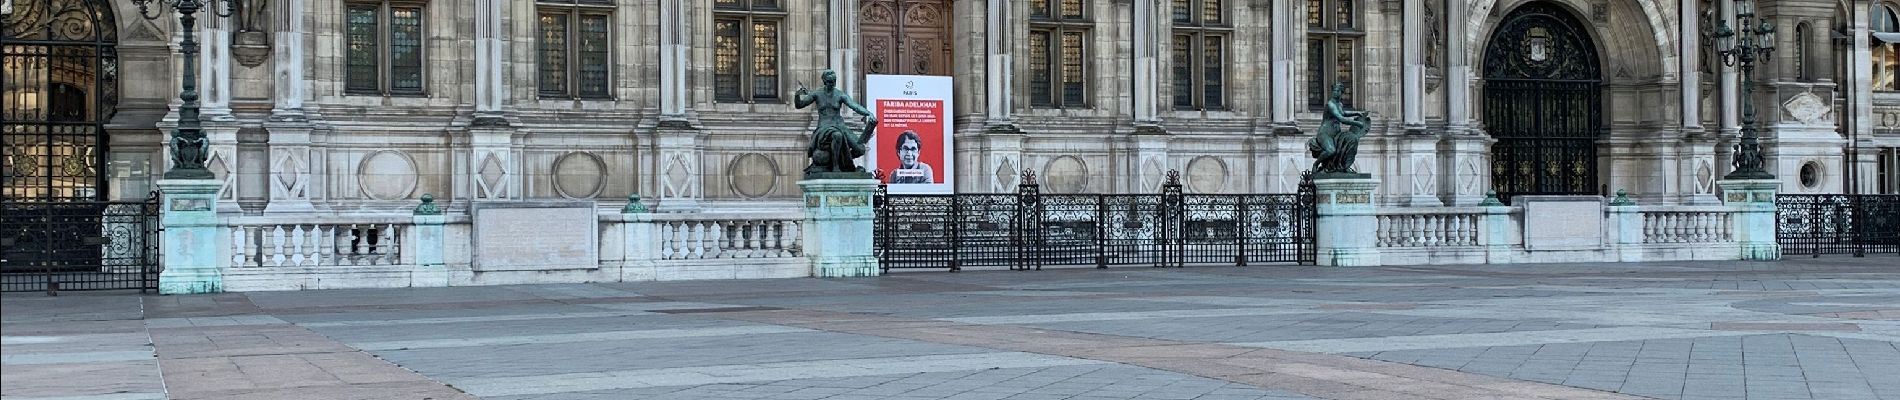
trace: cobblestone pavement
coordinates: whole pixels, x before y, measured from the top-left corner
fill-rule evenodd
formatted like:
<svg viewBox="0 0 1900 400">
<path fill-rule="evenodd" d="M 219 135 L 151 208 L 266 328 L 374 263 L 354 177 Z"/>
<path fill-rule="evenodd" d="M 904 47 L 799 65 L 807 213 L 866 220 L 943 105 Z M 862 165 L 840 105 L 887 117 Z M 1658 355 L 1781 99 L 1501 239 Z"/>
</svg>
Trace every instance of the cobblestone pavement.
<svg viewBox="0 0 1900 400">
<path fill-rule="evenodd" d="M 249 293 L 190 296 L 104 294 L 4 295 L 4 378 L 0 390 L 7 399 L 125 400 L 168 399 L 1208 399 L 1900 399 L 1900 257 L 1793 259 L 1775 263 L 1672 263 L 1324 268 L 1287 266 L 1083 269 L 1034 271 L 899 272 L 882 278 L 664 282 Z"/>
</svg>

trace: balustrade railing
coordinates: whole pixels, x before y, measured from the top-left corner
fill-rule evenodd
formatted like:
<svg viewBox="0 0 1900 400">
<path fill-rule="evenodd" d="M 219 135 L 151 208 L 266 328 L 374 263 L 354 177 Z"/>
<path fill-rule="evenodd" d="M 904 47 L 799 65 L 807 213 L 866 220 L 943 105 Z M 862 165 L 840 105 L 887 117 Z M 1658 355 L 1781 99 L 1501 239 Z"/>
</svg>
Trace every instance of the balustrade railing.
<svg viewBox="0 0 1900 400">
<path fill-rule="evenodd" d="M 1427 247 L 1474 246 L 1479 244 L 1479 232 L 1484 213 L 1482 209 L 1458 208 L 1395 208 L 1381 211 L 1377 218 L 1378 224 L 1376 236 L 1378 247 Z"/>
<path fill-rule="evenodd" d="M 1720 243 L 1733 241 L 1733 210 L 1726 207 L 1656 207 L 1639 210 L 1642 222 L 1643 243 Z"/>
<path fill-rule="evenodd" d="M 764 258 L 778 258 L 799 257 L 802 244 L 802 215 L 781 213 L 760 213 L 751 215 L 743 214 L 707 217 L 698 215 L 660 216 L 654 221 L 655 235 L 659 242 L 659 259 L 666 260 Z"/>
<path fill-rule="evenodd" d="M 407 239 L 406 229 L 412 224 L 408 221 L 400 221 L 321 223 L 291 223 L 247 222 L 239 220 L 227 225 L 226 232 L 230 237 L 228 250 L 232 266 L 239 267 L 331 266 L 357 266 L 394 265 L 402 262 L 402 242 Z"/>
</svg>

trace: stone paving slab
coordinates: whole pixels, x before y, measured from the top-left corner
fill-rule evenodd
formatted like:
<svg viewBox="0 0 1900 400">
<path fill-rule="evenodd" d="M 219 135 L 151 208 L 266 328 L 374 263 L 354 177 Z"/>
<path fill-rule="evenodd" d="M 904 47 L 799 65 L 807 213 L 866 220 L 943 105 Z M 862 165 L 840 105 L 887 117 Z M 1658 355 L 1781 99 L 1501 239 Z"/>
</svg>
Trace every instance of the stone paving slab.
<svg viewBox="0 0 1900 400">
<path fill-rule="evenodd" d="M 57 297 L 5 295 L 0 340 L 6 399 L 112 400 L 261 398 L 268 399 L 1066 399 L 1898 399 L 1900 380 L 1885 378 L 1900 367 L 1900 324 L 1887 314 L 1900 309 L 1900 270 L 1892 257 L 1799 259 L 1775 263 L 1700 262 L 1323 268 L 1274 266 L 937 272 L 905 271 L 880 278 L 657 282 L 242 293 L 190 296 L 64 295 Z"/>
</svg>

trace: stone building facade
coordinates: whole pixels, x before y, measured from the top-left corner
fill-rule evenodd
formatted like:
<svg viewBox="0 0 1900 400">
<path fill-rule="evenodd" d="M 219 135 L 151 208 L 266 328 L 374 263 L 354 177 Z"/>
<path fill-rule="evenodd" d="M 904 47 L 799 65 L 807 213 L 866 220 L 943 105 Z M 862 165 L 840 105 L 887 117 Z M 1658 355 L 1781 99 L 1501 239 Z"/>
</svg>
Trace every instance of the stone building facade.
<svg viewBox="0 0 1900 400">
<path fill-rule="evenodd" d="M 816 117 L 789 104 L 798 86 L 817 86 L 822 69 L 839 70 L 843 87 L 861 96 L 869 73 L 948 75 L 955 81 L 957 191 L 1011 192 L 1020 171 L 1035 170 L 1049 193 L 1155 191 L 1167 170 L 1181 170 L 1188 192 L 1292 192 L 1311 161 L 1305 146 L 1320 120 L 1324 90 L 1345 83 L 1351 106 L 1375 112 L 1375 123 L 1360 150 L 1358 168 L 1381 179 L 1377 201 L 1394 206 L 1475 205 L 1487 192 L 1604 194 L 1623 189 L 1651 204 L 1712 203 L 1742 119 L 1737 72 L 1710 53 L 1706 34 L 1729 0 L 1071 0 L 249 0 L 230 16 L 202 19 L 204 109 L 226 212 L 271 215 L 405 213 L 427 192 L 452 213 L 482 201 L 596 200 L 611 205 L 637 193 L 662 212 L 795 207 L 806 138 Z M 1780 28 L 1777 56 L 1758 70 L 1754 93 L 1770 167 L 1792 193 L 1900 192 L 1900 96 L 1894 39 L 1896 3 L 1889 0 L 1756 0 L 1759 11 Z M 82 113 L 103 132 L 97 140 L 7 137 L 7 196 L 145 197 L 166 159 L 161 143 L 176 119 L 179 67 L 175 17 L 146 20 L 127 2 L 96 0 L 9 0 L 6 8 L 8 68 L 58 57 L 27 54 L 45 38 L 26 36 L 74 6 L 102 27 L 92 38 L 94 71 L 7 77 L 8 132 L 49 114 L 55 82 L 85 91 Z M 83 159 L 93 179 L 56 179 L 66 159 Z"/>
</svg>

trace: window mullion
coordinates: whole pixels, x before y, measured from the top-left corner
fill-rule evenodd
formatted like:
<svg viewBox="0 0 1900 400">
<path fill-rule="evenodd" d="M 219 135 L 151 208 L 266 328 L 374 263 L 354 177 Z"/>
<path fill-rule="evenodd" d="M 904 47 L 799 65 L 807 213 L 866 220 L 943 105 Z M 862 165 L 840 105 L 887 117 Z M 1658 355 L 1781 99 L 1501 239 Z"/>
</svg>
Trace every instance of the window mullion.
<svg viewBox="0 0 1900 400">
<path fill-rule="evenodd" d="M 744 103 L 751 104 L 755 102 L 752 85 L 752 55 L 755 49 L 752 45 L 754 40 L 752 29 L 753 20 L 751 14 L 744 14 L 736 20 L 740 23 L 738 28 L 739 47 L 739 71 L 737 82 L 739 93 Z M 751 8 L 748 1 L 747 9 Z"/>
<path fill-rule="evenodd" d="M 378 67 L 378 92 L 382 95 L 387 96 L 393 94 L 393 56 L 391 55 L 393 47 L 393 26 L 392 15 L 393 11 L 387 2 L 383 2 L 379 5 L 378 22 L 378 41 L 377 56 L 380 61 Z"/>
</svg>

